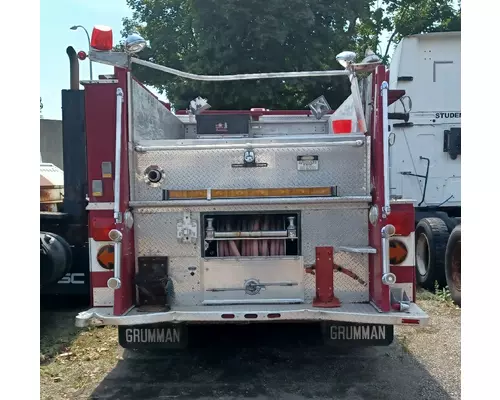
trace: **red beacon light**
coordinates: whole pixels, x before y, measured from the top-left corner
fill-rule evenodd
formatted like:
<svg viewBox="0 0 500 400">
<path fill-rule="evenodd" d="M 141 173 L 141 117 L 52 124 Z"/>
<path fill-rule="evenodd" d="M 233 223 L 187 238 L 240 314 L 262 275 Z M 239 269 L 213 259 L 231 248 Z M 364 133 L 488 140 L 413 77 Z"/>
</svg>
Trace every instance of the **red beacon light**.
<svg viewBox="0 0 500 400">
<path fill-rule="evenodd" d="M 79 51 L 77 54 L 78 58 L 82 61 L 83 61 L 87 58 L 87 54 L 83 51 Z"/>
<path fill-rule="evenodd" d="M 112 29 L 106 26 L 98 25 L 93 28 L 91 39 L 91 43 L 90 45 L 93 49 L 101 51 L 108 51 L 112 50 L 113 44 L 113 40 Z"/>
</svg>

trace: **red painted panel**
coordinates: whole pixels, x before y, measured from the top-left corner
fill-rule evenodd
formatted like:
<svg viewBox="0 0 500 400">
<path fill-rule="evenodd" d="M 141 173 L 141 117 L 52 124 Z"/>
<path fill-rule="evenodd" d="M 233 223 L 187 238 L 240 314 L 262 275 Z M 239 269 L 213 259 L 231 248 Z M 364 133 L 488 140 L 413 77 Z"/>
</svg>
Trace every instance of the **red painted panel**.
<svg viewBox="0 0 500 400">
<path fill-rule="evenodd" d="M 120 210 L 122 214 L 127 211 L 130 198 L 129 181 L 128 154 L 127 75 L 126 70 L 115 68 L 115 74 L 118 80 L 118 84 L 96 84 L 86 85 L 85 90 L 86 121 L 87 137 L 88 177 L 89 193 L 92 188 L 92 180 L 103 180 L 103 196 L 94 197 L 90 192 L 89 194 L 90 202 L 114 202 L 114 182 L 116 130 L 116 90 L 119 86 L 124 91 L 124 101 L 122 105 L 122 140 L 120 198 Z M 128 229 L 122 224 L 115 224 L 112 210 L 104 211 L 89 211 L 89 220 L 90 236 L 97 240 L 110 240 L 106 233 L 114 227 L 123 233 L 122 244 L 121 273 L 122 287 L 114 292 L 114 315 L 121 315 L 133 305 L 134 297 L 134 288 L 133 277 L 135 270 L 135 262 L 133 229 Z M 93 272 L 91 284 L 96 287 L 107 287 L 107 280 L 112 276 L 114 272 L 105 272 L 95 277 Z M 113 173 L 111 178 L 102 178 L 102 162 L 111 162 Z"/>
<path fill-rule="evenodd" d="M 113 211 L 109 210 L 90 210 L 89 213 L 89 237 L 97 241 L 108 241 L 110 240 L 108 235 L 110 230 L 114 228 L 115 226 L 113 215 Z"/>
<path fill-rule="evenodd" d="M 387 223 L 394 225 L 396 229 L 396 234 L 404 236 L 408 236 L 412 232 L 415 230 L 415 212 L 413 204 L 397 203 L 391 203 L 391 212 L 387 219 Z"/>
<path fill-rule="evenodd" d="M 114 197 L 113 188 L 113 177 L 107 178 L 102 178 L 102 162 L 111 162 L 114 171 L 115 150 L 116 108 L 116 91 L 118 84 L 102 83 L 85 85 L 86 134 L 87 138 L 87 174 L 90 202 L 112 202 Z M 103 191 L 102 196 L 93 196 L 92 191 L 92 180 L 101 180 L 103 184 Z"/>
<path fill-rule="evenodd" d="M 373 203 L 378 206 L 379 212 L 379 219 L 375 225 L 369 224 L 369 242 L 371 246 L 377 249 L 377 254 L 369 254 L 369 288 L 370 298 L 378 308 L 385 312 L 391 311 L 389 286 L 382 284 L 381 280 L 382 274 L 381 229 L 388 222 L 382 219 L 381 210 L 383 204 L 384 184 L 384 165 L 382 107 L 382 97 L 380 91 L 381 85 L 386 77 L 385 66 L 378 66 L 374 73 L 372 91 L 374 99 L 374 108 L 372 117 L 370 130 L 372 141 L 371 152 L 371 179 Z"/>
<path fill-rule="evenodd" d="M 93 288 L 100 288 L 107 287 L 107 283 L 110 278 L 113 277 L 113 271 L 100 271 L 98 272 L 92 272 L 91 275 L 91 283 Z"/>
</svg>

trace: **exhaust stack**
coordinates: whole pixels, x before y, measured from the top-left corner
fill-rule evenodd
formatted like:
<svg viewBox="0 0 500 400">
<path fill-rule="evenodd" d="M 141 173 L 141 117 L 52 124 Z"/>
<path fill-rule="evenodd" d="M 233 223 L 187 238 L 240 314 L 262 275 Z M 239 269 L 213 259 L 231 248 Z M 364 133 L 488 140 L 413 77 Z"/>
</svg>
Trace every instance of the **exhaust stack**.
<svg viewBox="0 0 500 400">
<path fill-rule="evenodd" d="M 73 90 L 79 90 L 79 63 L 76 51 L 75 50 L 72 46 L 68 46 L 66 50 L 66 52 L 69 58 L 70 64 L 70 89 Z"/>
</svg>

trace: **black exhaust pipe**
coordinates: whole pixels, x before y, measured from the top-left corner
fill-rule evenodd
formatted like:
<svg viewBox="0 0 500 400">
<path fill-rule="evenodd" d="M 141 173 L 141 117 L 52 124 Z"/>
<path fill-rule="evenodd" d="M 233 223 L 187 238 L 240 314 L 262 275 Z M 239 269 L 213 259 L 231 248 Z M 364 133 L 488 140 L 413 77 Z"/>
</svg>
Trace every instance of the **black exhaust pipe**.
<svg viewBox="0 0 500 400">
<path fill-rule="evenodd" d="M 75 50 L 72 46 L 68 46 L 66 50 L 66 52 L 69 58 L 70 64 L 70 89 L 73 90 L 79 90 L 79 62 L 76 51 Z"/>
</svg>

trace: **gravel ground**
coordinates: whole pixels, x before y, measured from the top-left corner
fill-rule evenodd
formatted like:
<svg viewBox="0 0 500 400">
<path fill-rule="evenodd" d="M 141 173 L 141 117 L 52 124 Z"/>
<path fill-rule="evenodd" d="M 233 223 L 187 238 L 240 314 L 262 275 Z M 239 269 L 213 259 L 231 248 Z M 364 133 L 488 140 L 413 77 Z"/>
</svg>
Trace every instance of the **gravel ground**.
<svg viewBox="0 0 500 400">
<path fill-rule="evenodd" d="M 124 351 L 117 346 L 117 332 L 111 327 L 78 330 L 72 326 L 75 312 L 42 312 L 41 341 L 41 399 L 48 399 L 255 399 L 284 399 L 288 400 L 311 399 L 387 400 L 416 399 L 460 399 L 460 310 L 447 302 L 431 295 L 418 302 L 431 316 L 431 325 L 425 328 L 397 327 L 395 341 L 392 346 L 338 351 L 304 341 L 304 327 L 289 328 L 285 326 L 278 328 L 282 344 L 278 348 L 272 343 L 274 334 L 269 335 L 269 343 L 256 343 L 257 333 L 254 329 L 240 330 L 238 336 L 233 333 L 221 344 L 223 336 L 206 327 L 206 346 L 176 353 L 148 355 Z M 217 345 L 210 339 L 217 337 Z"/>
</svg>

